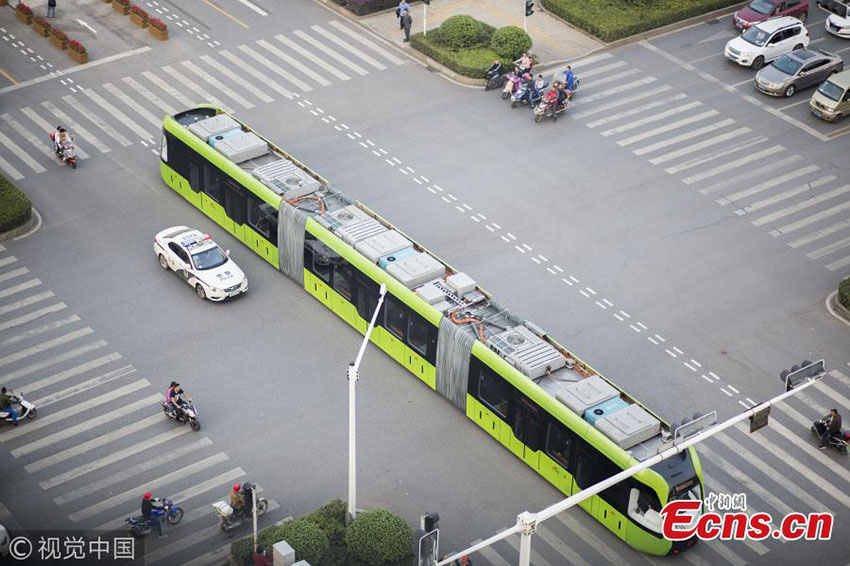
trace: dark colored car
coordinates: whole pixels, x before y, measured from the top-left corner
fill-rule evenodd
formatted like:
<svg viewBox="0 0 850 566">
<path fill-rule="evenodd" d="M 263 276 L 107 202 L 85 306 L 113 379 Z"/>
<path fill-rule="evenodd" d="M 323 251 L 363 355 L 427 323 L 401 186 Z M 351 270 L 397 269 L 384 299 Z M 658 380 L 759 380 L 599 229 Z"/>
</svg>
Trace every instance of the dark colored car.
<svg viewBox="0 0 850 566">
<path fill-rule="evenodd" d="M 844 66 L 842 58 L 836 54 L 821 50 L 800 49 L 787 54 L 783 55 L 769 66 L 765 67 L 758 72 L 754 80 L 754 85 L 759 91 L 772 96 L 782 96 L 789 97 L 799 90 L 808 87 L 818 85 L 830 76 L 843 70 Z"/>
<path fill-rule="evenodd" d="M 804 22 L 806 21 L 809 9 L 809 4 L 808 0 L 752 0 L 747 6 L 737 11 L 733 16 L 733 25 L 738 29 L 745 30 L 752 26 L 752 25 L 773 17 L 784 16 L 792 16 Z"/>
</svg>

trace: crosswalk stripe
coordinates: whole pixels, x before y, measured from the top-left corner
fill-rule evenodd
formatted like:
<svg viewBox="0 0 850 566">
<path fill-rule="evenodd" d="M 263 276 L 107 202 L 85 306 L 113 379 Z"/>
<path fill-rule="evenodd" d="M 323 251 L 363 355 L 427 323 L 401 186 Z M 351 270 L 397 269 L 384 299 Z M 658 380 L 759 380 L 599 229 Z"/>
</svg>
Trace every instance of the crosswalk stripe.
<svg viewBox="0 0 850 566">
<path fill-rule="evenodd" d="M 502 558 L 491 546 L 482 548 L 477 551 L 480 555 L 494 566 L 511 566 L 509 562 Z M 478 543 L 482 541 L 480 539 L 472 542 L 473 545 Z"/>
<path fill-rule="evenodd" d="M 571 565 L 578 566 L 592 566 L 575 551 L 566 544 L 556 535 L 544 525 L 540 524 L 538 527 L 538 531 L 545 542 L 560 554 L 568 560 Z"/>
<path fill-rule="evenodd" d="M 722 181 L 716 183 L 710 186 L 699 189 L 699 193 L 705 195 L 716 192 L 731 186 L 740 185 L 742 181 L 753 178 L 759 178 L 767 174 L 773 174 L 781 168 L 794 164 L 802 160 L 800 155 L 794 154 L 755 169 L 739 172 Z"/>
<path fill-rule="evenodd" d="M 749 540 L 745 540 L 744 543 L 760 556 L 765 554 L 770 551 L 766 546 L 758 541 Z M 709 482 L 712 491 L 718 493 L 734 494 L 736 491 L 732 490 L 716 480 L 713 476 Z M 746 513 L 751 516 L 761 512 L 747 500 Z M 775 522 L 768 523 L 772 530 L 777 530 Z M 784 544 L 789 541 L 784 538 L 774 539 Z"/>
<path fill-rule="evenodd" d="M 850 237 L 848 237 L 832 243 L 826 246 L 824 246 L 806 254 L 809 259 L 818 259 L 825 256 L 830 255 L 844 248 L 850 247 Z"/>
<path fill-rule="evenodd" d="M 659 121 L 703 105 L 698 101 L 694 101 L 683 105 L 666 110 L 620 126 L 599 132 L 605 137 L 625 132 L 652 123 L 652 122 Z"/>
<path fill-rule="evenodd" d="M 0 501 L 0 522 L 10 531 L 23 531 L 23 528 L 19 522 L 13 517 L 11 513 L 5 505 Z"/>
<path fill-rule="evenodd" d="M 534 539 L 539 537 L 533 537 L 532 542 L 531 559 L 530 563 L 536 566 L 551 566 L 551 564 L 535 550 Z M 518 556 L 520 552 L 519 535 L 514 535 L 502 540 L 515 550 Z"/>
<path fill-rule="evenodd" d="M 724 205 L 738 201 L 797 178 L 819 170 L 819 167 L 815 165 L 810 165 L 800 169 L 793 170 L 787 173 L 760 183 L 738 192 L 722 197 L 716 201 L 719 205 Z"/>
<path fill-rule="evenodd" d="M 367 75 L 368 71 L 335 51 L 331 49 L 308 34 L 300 30 L 297 30 L 292 33 L 298 37 L 323 53 L 351 69 L 355 72 L 362 76 Z"/>
<path fill-rule="evenodd" d="M 583 525 L 570 514 L 576 511 L 569 511 L 558 514 L 554 518 L 559 521 L 578 536 L 582 540 L 586 542 L 598 553 L 603 556 L 606 560 L 612 564 L 629 564 L 630 560 L 627 560 Z"/>
<path fill-rule="evenodd" d="M 705 443 L 702 443 L 700 451 L 713 461 L 719 468 L 741 484 L 741 486 L 747 488 L 763 500 L 776 511 L 784 515 L 791 514 L 794 510 L 771 492 L 748 476 L 736 466 L 728 462 L 718 454 Z"/>
<path fill-rule="evenodd" d="M 700 166 L 731 154 L 741 153 L 746 150 L 752 147 L 768 141 L 768 136 L 757 136 L 738 142 L 692 158 L 676 165 L 665 168 L 665 172 L 672 174 L 677 174 L 692 168 Z"/>
<path fill-rule="evenodd" d="M 107 345 L 106 340 L 97 340 L 93 342 L 52 357 L 29 365 L 4 375 L 4 381 L 6 385 L 21 378 L 51 366 L 53 366 Z"/>
<path fill-rule="evenodd" d="M 176 109 L 160 98 L 141 84 L 131 77 L 123 77 L 123 82 L 129 86 L 168 115 L 173 115 L 177 113 Z M 193 107 L 194 103 L 186 104 L 179 98 L 175 98 L 182 104 L 187 107 Z M 149 80 L 151 78 L 146 76 Z"/>
<path fill-rule="evenodd" d="M 89 505 L 78 511 L 68 515 L 69 521 L 76 523 L 97 515 L 116 506 L 138 498 L 138 494 L 147 491 L 153 491 L 181 479 L 187 478 L 206 469 L 229 459 L 225 453 L 220 452 L 202 460 L 197 461 L 184 467 L 143 483 L 123 492 Z M 177 504 L 176 496 L 173 500 Z"/>
<path fill-rule="evenodd" d="M 787 243 L 791 248 L 797 248 L 808 244 L 833 234 L 844 230 L 850 227 L 850 219 L 847 219 L 829 226 L 817 231 Z"/>
<path fill-rule="evenodd" d="M 624 147 L 638 142 L 682 127 L 691 124 L 698 122 L 719 114 L 717 110 L 709 110 L 698 114 L 693 115 L 683 119 L 624 139 L 617 142 L 620 146 Z"/>
<path fill-rule="evenodd" d="M 674 137 L 665 139 L 643 147 L 633 150 L 634 154 L 639 156 L 694 138 L 720 129 L 735 123 L 735 119 L 724 119 L 716 123 L 683 133 Z"/>
<path fill-rule="evenodd" d="M 312 90 L 312 87 L 299 79 L 278 65 L 246 45 L 239 45 L 238 49 L 250 56 L 264 66 L 270 69 L 302 91 L 308 92 Z"/>
<path fill-rule="evenodd" d="M 4 331 L 13 328 L 26 324 L 41 317 L 58 311 L 67 308 L 66 304 L 60 302 L 45 308 L 39 309 L 0 324 L 0 331 Z"/>
<path fill-rule="evenodd" d="M 175 462 L 180 458 L 204 447 L 212 445 L 212 441 L 207 437 L 202 437 L 193 441 L 166 452 L 159 451 L 157 456 L 146 460 L 140 464 L 111 473 L 104 477 L 91 483 L 56 497 L 53 501 L 58 505 L 65 505 L 116 484 L 154 469 L 164 464 Z M 88 462 L 82 466 L 40 483 L 41 487 L 46 490 L 117 462 L 157 445 L 162 444 L 188 433 L 193 432 L 189 426 L 176 428 L 119 451 L 111 453 L 103 458 Z"/>
<path fill-rule="evenodd" d="M 116 372 L 107 373 L 90 379 L 74 385 L 70 387 L 53 393 L 44 397 L 32 401 L 35 406 L 40 410 L 47 406 L 103 385 L 121 378 L 128 373 Z"/>
<path fill-rule="evenodd" d="M 17 262 L 17 260 L 16 256 L 11 255 L 13 256 L 9 256 L 2 258 L 0 258 L 0 267 L 3 267 L 10 264 Z"/>
<path fill-rule="evenodd" d="M 749 127 L 742 127 L 681 148 L 658 156 L 649 160 L 650 163 L 654 165 L 662 164 L 674 159 L 693 153 L 732 139 L 736 139 L 752 131 Z"/>
<path fill-rule="evenodd" d="M 850 208 L 850 201 L 846 201 L 842 203 L 792 223 L 782 226 L 771 231 L 771 234 L 778 236 L 786 234 L 804 227 L 844 211 Z M 793 206 L 774 213 L 776 215 L 783 213 L 780 217 L 797 212 L 826 201 L 837 196 L 850 192 L 850 185 L 846 185 L 833 190 Z M 762 225 L 776 218 L 771 218 L 767 220 L 761 220 L 773 215 L 767 215 L 752 222 L 755 225 Z"/>
<path fill-rule="evenodd" d="M 767 198 L 755 202 L 750 205 L 740 208 L 741 213 L 751 213 L 768 207 L 799 194 L 807 192 L 822 185 L 826 184 L 836 179 L 834 175 L 827 175 L 782 192 Z M 766 182 L 770 184 L 764 188 L 770 188 L 794 178 L 793 176 L 787 179 L 783 176 Z M 795 175 L 796 171 L 788 174 L 789 175 Z M 810 166 L 817 170 L 817 166 Z"/>
<path fill-rule="evenodd" d="M 186 75 L 181 73 L 169 65 L 162 66 L 163 71 L 198 95 L 203 103 L 212 104 L 228 112 L 232 113 L 233 109 L 231 108 L 222 101 L 213 95 L 196 83 L 189 79 Z"/>
<path fill-rule="evenodd" d="M 231 544 L 225 544 L 217 549 L 198 556 L 188 561 L 184 562 L 182 566 L 209 566 L 227 564 L 231 551 Z M 175 552 L 182 550 L 183 546 L 176 542 L 172 543 L 176 548 Z M 202 533 L 196 533 L 197 536 Z M 271 501 L 269 506 L 271 507 Z"/>
<path fill-rule="evenodd" d="M 10 304 L 6 305 L 0 306 L 0 315 L 3 315 L 47 299 L 54 296 L 53 292 L 49 291 L 45 291 Z M 0 329 L 4 329 L 1 326 Z"/>
<path fill-rule="evenodd" d="M 573 62 L 572 67 L 576 68 L 583 67 L 596 63 L 610 59 L 614 56 L 609 53 L 604 52 L 585 57 Z"/>
<path fill-rule="evenodd" d="M 270 78 L 267 73 L 261 72 L 249 65 L 243 60 L 226 50 L 223 50 L 218 53 L 226 59 L 238 66 L 238 67 L 276 92 L 288 98 L 292 98 L 292 92 L 282 86 Z M 214 65 L 220 65 L 218 62 Z"/>
<path fill-rule="evenodd" d="M 22 180 L 25 176 L 6 160 L 0 155 L 0 167 L 14 180 Z"/>
<path fill-rule="evenodd" d="M 276 39 L 294 51 L 295 51 L 312 62 L 338 78 L 339 79 L 345 81 L 350 79 L 350 77 L 314 54 L 308 51 L 296 42 L 281 34 L 275 36 Z"/>
<path fill-rule="evenodd" d="M 104 144 L 88 130 L 72 119 L 64 112 L 56 106 L 51 101 L 43 101 L 41 105 L 70 127 L 71 132 L 75 132 L 87 140 L 88 142 L 102 153 L 108 153 L 111 149 Z"/>
<path fill-rule="evenodd" d="M 641 69 L 631 68 L 621 72 L 599 78 L 591 82 L 583 81 L 585 85 L 591 87 L 591 92 L 599 86 L 612 82 L 623 82 L 628 77 L 633 75 L 642 73 Z M 583 75 L 579 78 L 584 79 L 587 77 Z"/>
<path fill-rule="evenodd" d="M 685 184 L 693 184 L 745 165 L 752 162 L 761 160 L 763 158 L 781 152 L 785 150 L 784 146 L 778 144 L 743 157 L 720 165 L 698 174 L 682 179 Z"/>
<path fill-rule="evenodd" d="M 826 268 L 831 271 L 835 271 L 839 269 L 842 269 L 850 265 L 850 254 L 841 259 L 837 260 L 825 265 Z"/>
<path fill-rule="evenodd" d="M 603 125 L 620 120 L 623 118 L 642 113 L 648 110 L 661 106 L 666 106 L 673 102 L 687 98 L 687 94 L 680 93 L 675 95 L 653 101 L 649 103 L 635 107 L 625 111 L 613 114 L 601 119 L 586 123 L 585 125 L 590 128 L 594 128 Z"/>
<path fill-rule="evenodd" d="M 387 67 L 369 55 L 365 53 L 356 47 L 337 37 L 325 29 L 318 25 L 312 25 L 311 29 L 350 53 L 358 57 L 373 67 L 379 70 L 385 70 Z"/>
<path fill-rule="evenodd" d="M 235 83 L 240 85 L 241 87 L 250 92 L 260 100 L 265 103 L 273 103 L 274 99 L 248 81 L 238 75 L 220 63 L 216 61 L 209 55 L 202 55 L 200 59 Z"/>
<path fill-rule="evenodd" d="M 254 104 L 232 89 L 190 61 L 182 61 L 181 64 L 187 69 L 193 72 L 208 83 L 246 109 L 254 108 Z"/>
<path fill-rule="evenodd" d="M 90 327 L 85 327 L 39 344 L 5 356 L 0 359 L 0 367 L 22 360 L 55 347 L 72 341 L 90 334 L 94 332 Z"/>
<path fill-rule="evenodd" d="M 795 490 L 790 493 L 806 507 L 813 511 L 834 513 L 831 509 L 807 491 Z M 731 449 L 737 456 L 743 456 L 748 461 L 760 461 L 752 453 L 726 433 L 718 433 L 717 439 Z M 811 471 L 805 466 L 797 468 L 793 465 L 799 463 L 792 455 L 776 446 L 772 446 L 770 451 L 797 472 L 804 472 Z M 782 487 L 787 484 L 788 478 L 771 466 L 760 466 L 759 471 Z M 828 492 L 825 487 L 817 483 L 814 478 L 804 473 L 799 474 L 808 480 L 816 487 Z M 749 436 L 749 426 L 737 426 L 736 428 L 745 435 Z"/>
<path fill-rule="evenodd" d="M 694 566 L 713 566 L 710 562 L 692 551 L 687 551 L 680 555 L 688 562 Z"/>
<path fill-rule="evenodd" d="M 81 320 L 78 315 L 71 315 L 71 316 L 60 319 L 6 339 L 0 342 L 0 346 L 7 346 L 37 335 L 54 330 Z"/>
<path fill-rule="evenodd" d="M 30 394 L 34 392 L 56 384 L 69 378 L 77 376 L 121 358 L 121 354 L 114 352 L 113 353 L 91 360 L 34 382 L 25 385 L 26 391 Z M 127 375 L 135 371 L 132 365 L 127 365 L 112 371 L 123 375 Z"/>
<path fill-rule="evenodd" d="M 162 423 L 162 414 L 153 414 L 143 419 L 137 420 L 123 427 L 116 429 L 87 441 L 70 447 L 28 464 L 24 467 L 27 472 L 34 473 L 70 459 L 87 453 L 95 449 L 135 433 L 148 427 Z M 42 486 L 46 489 L 50 488 Z"/>
<path fill-rule="evenodd" d="M 367 47 L 397 65 L 402 65 L 404 61 L 372 42 L 363 37 L 338 21 L 334 20 L 330 20 L 328 23 L 335 28 L 344 33 L 361 44 Z"/>
<path fill-rule="evenodd" d="M 84 89 L 83 92 L 86 96 L 123 124 L 136 135 L 145 140 L 149 139 L 151 136 L 147 130 L 134 121 L 128 116 L 101 96 L 95 91 L 91 89 Z"/>
<path fill-rule="evenodd" d="M 192 108 L 196 106 L 195 103 L 179 91 L 163 80 L 157 75 L 150 71 L 143 71 L 142 74 L 147 79 L 166 93 L 173 98 L 185 108 Z M 130 84 L 127 78 L 123 79 Z"/>
<path fill-rule="evenodd" d="M 722 541 L 711 541 L 714 543 L 710 543 L 706 546 L 711 550 L 718 554 L 724 559 L 723 563 L 733 566 L 746 566 L 747 562 L 733 551 Z"/>
<path fill-rule="evenodd" d="M 149 386 L 150 382 L 146 379 L 139 380 L 96 397 L 92 398 L 33 421 L 26 427 L 20 427 L 14 430 L 0 435 L 0 442 L 7 442 L 42 429 L 68 418 L 98 407 L 102 407 L 109 402 Z M 12 455 L 17 458 L 58 441 L 53 434 L 53 437 L 43 437 L 38 440 L 24 445 L 11 451 Z M 62 432 L 66 432 L 71 429 L 66 429 Z"/>
<path fill-rule="evenodd" d="M 632 96 L 621 98 L 608 103 L 592 107 L 591 109 L 579 111 L 570 111 L 571 115 L 577 119 L 583 118 L 622 106 L 628 105 L 634 102 L 655 96 L 673 89 L 670 85 L 663 85 L 656 88 L 642 91 Z"/>
<path fill-rule="evenodd" d="M 135 101 L 127 94 L 108 81 L 101 86 L 112 96 L 116 99 L 121 101 L 126 106 L 134 110 L 135 112 L 158 130 L 161 126 L 161 120 L 152 114 L 140 104 Z"/>
<path fill-rule="evenodd" d="M 328 86 L 332 83 L 305 65 L 301 63 L 278 48 L 274 45 L 265 40 L 257 40 L 256 44 L 270 52 L 290 65 L 322 86 Z"/>
<path fill-rule="evenodd" d="M 590 70 L 581 72 L 580 77 L 581 79 L 585 79 L 617 69 L 628 66 L 628 63 L 624 61 L 616 61 L 616 62 L 594 68 Z M 576 71 L 577 64 L 572 66 L 575 68 L 572 70 Z"/>
<path fill-rule="evenodd" d="M 0 132 L 0 143 L 15 155 L 35 172 L 38 173 L 44 172 L 46 169 L 35 160 L 24 150 L 7 136 L 4 133 Z"/>
<path fill-rule="evenodd" d="M 53 163 L 59 166 L 59 163 L 56 159 L 54 153 L 50 148 L 51 141 L 47 138 L 41 139 L 35 136 L 30 130 L 26 128 L 11 116 L 8 113 L 0 114 L 0 118 L 8 124 L 10 128 L 19 134 Z"/>
<path fill-rule="evenodd" d="M 11 279 L 27 274 L 30 271 L 25 267 L 23 267 L 0 274 L 0 282 L 4 282 Z"/>
<path fill-rule="evenodd" d="M 55 131 L 55 127 L 48 122 L 29 107 L 21 107 L 21 112 L 40 127 L 46 132 L 50 133 Z M 79 143 L 75 142 L 75 147 L 78 159 L 84 160 L 89 158 L 89 154 L 80 147 Z M 46 136 L 46 144 L 51 147 L 53 142 Z M 51 159 L 55 159 L 53 153 L 51 153 Z"/>
<path fill-rule="evenodd" d="M 582 96 L 579 101 L 582 105 L 618 94 L 632 90 L 657 81 L 656 77 L 648 76 L 638 80 L 605 90 L 586 96 Z"/>
<path fill-rule="evenodd" d="M 830 399 L 833 404 L 837 403 L 840 406 L 846 411 L 850 411 L 850 400 L 845 396 L 826 383 L 821 382 L 818 386 L 821 392 L 829 396 Z"/>
</svg>

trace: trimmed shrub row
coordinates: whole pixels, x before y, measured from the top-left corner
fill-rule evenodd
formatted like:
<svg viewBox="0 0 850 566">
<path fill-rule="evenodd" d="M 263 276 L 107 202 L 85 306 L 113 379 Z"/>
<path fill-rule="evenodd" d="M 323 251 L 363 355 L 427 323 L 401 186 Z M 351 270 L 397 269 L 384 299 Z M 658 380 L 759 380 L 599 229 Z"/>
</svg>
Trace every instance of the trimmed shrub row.
<svg viewBox="0 0 850 566">
<path fill-rule="evenodd" d="M 417 33 L 411 36 L 410 43 L 412 47 L 457 73 L 466 76 L 474 78 L 486 78 L 485 70 L 499 55 L 487 45 L 459 50 L 447 47 L 439 43 L 437 29 L 425 36 L 421 33 Z"/>
<path fill-rule="evenodd" d="M 850 309 L 850 276 L 841 281 L 839 285 L 838 299 L 841 304 L 846 308 Z"/>
<path fill-rule="evenodd" d="M 739 3 L 739 0 L 587 0 L 580 2 L 569 0 L 542 0 L 543 6 L 548 10 L 567 21 L 606 42 L 610 42 L 639 33 L 654 29 L 692 17 Z"/>
<path fill-rule="evenodd" d="M 0 175 L 0 233 L 6 232 L 22 225 L 30 219 L 32 208 L 31 203 L 24 193 L 13 183 L 3 175 Z"/>
<path fill-rule="evenodd" d="M 391 8 L 395 8 L 399 5 L 399 1 L 395 0 L 332 0 L 337 4 L 342 6 L 357 15 L 365 15 Z M 409 0 L 408 4 L 413 4 Z"/>
</svg>

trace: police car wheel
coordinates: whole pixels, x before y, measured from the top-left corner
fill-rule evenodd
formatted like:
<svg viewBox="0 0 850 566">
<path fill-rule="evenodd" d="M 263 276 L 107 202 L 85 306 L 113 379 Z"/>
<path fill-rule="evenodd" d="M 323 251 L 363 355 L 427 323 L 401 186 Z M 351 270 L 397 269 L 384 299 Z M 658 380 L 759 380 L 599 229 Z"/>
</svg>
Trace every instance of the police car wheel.
<svg viewBox="0 0 850 566">
<path fill-rule="evenodd" d="M 204 299 L 206 299 L 206 294 L 201 284 L 196 284 L 195 289 L 197 294 L 199 298 Z"/>
<path fill-rule="evenodd" d="M 167 271 L 169 268 L 167 261 L 163 254 L 158 254 L 158 258 L 160 266 Z"/>
</svg>

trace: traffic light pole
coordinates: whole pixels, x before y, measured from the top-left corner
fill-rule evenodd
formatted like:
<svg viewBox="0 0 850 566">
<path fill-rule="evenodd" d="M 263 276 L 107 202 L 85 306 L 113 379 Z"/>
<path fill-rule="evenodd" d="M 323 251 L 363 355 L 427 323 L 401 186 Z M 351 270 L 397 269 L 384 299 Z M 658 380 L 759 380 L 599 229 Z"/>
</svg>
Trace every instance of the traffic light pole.
<svg viewBox="0 0 850 566">
<path fill-rule="evenodd" d="M 822 372 L 819 376 L 812 376 L 789 390 L 742 413 L 683 440 L 677 441 L 674 437 L 673 446 L 603 481 L 582 490 L 578 493 L 535 513 L 525 512 L 518 516 L 516 525 L 449 557 L 438 562 L 435 566 L 447 566 L 462 556 L 471 554 L 517 533 L 521 533 L 519 566 L 530 566 L 531 548 L 531 538 L 540 523 L 584 501 L 608 488 L 685 450 L 741 422 L 758 414 L 762 414 L 773 405 L 817 383 L 824 376 Z"/>
</svg>

